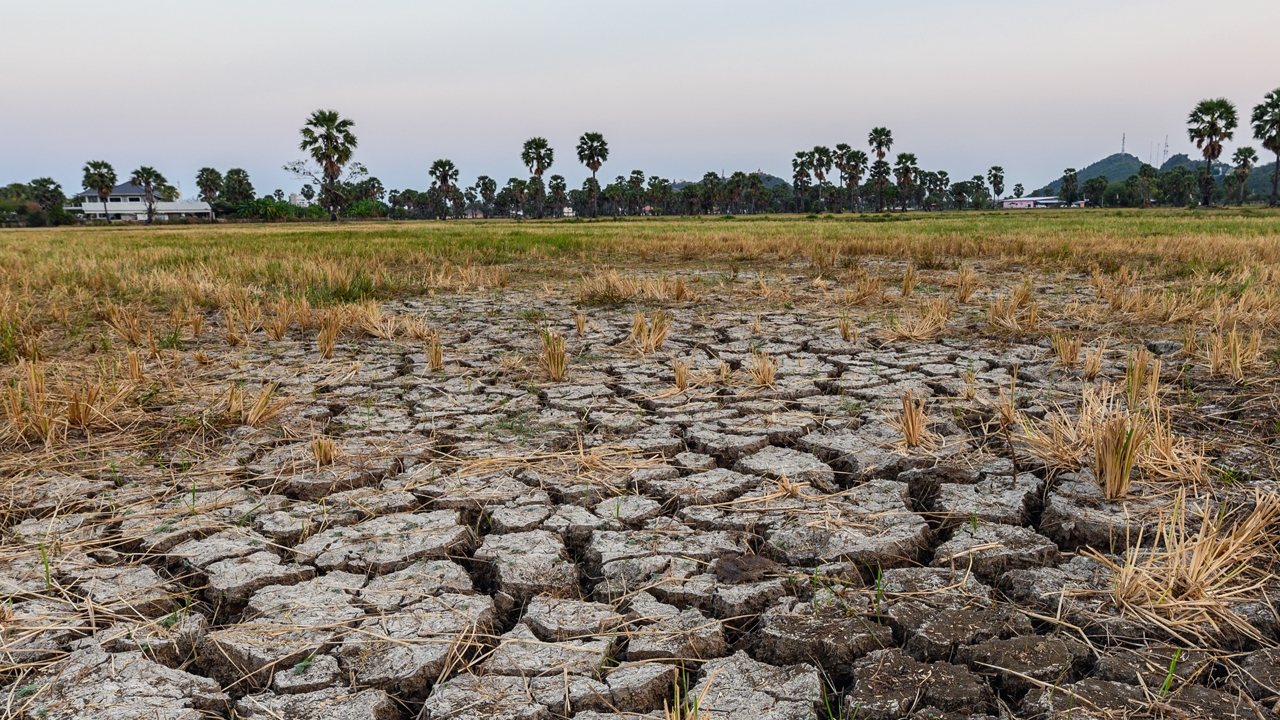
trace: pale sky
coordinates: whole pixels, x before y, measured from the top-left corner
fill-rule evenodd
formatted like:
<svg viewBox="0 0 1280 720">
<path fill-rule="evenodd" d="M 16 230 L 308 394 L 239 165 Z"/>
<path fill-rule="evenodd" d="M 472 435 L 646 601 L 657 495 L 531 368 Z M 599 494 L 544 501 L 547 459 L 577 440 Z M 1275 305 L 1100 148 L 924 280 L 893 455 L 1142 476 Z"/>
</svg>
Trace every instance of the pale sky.
<svg viewBox="0 0 1280 720">
<path fill-rule="evenodd" d="M 602 131 L 612 149 L 603 180 L 638 169 L 672 179 L 698 179 L 705 171 L 763 170 L 788 179 L 794 151 L 845 142 L 864 148 L 872 126 L 887 125 L 897 140 L 892 152 L 913 151 L 922 167 L 965 179 L 998 163 L 1029 191 L 1055 178 L 1068 166 L 1082 167 L 1122 148 L 1147 161 L 1152 145 L 1169 138 L 1170 153 L 1191 152 L 1184 120 L 1197 100 L 1225 95 L 1238 105 L 1243 121 L 1265 93 L 1280 86 L 1280 3 L 1275 0 L 1080 0 L 1071 3 L 1028 0 L 731 1 L 489 0 L 450 2 L 427 0 L 258 0 L 178 1 L 0 0 L 0 185 L 49 174 L 75 193 L 85 160 L 106 159 L 123 175 L 140 165 L 153 165 L 190 195 L 200 166 L 245 168 L 259 193 L 300 187 L 280 166 L 299 157 L 298 129 L 312 109 L 335 109 L 356 122 L 357 158 L 389 188 L 429 187 L 426 169 L 436 157 L 454 160 L 466 185 L 483 173 L 500 181 L 529 174 L 518 161 L 521 143 L 533 135 L 548 137 L 557 154 L 553 169 L 576 187 L 589 174 L 576 160 L 573 147 L 582 131 Z M 1233 143 L 1257 145 L 1244 125 Z"/>
</svg>

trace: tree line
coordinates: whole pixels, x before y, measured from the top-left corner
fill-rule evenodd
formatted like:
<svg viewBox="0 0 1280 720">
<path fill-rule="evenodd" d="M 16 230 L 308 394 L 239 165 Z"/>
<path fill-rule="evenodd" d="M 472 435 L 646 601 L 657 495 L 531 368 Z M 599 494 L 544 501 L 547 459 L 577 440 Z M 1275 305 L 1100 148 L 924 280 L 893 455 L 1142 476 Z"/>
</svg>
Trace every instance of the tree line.
<svg viewBox="0 0 1280 720">
<path fill-rule="evenodd" d="M 845 143 L 795 152 L 790 184 L 761 172 L 707 173 L 697 182 L 678 182 L 636 170 L 602 186 L 597 174 L 609 158 L 609 144 L 600 132 L 584 132 L 575 148 L 577 161 L 592 173 L 579 188 L 570 189 L 563 174 L 546 174 L 555 165 L 556 153 L 544 137 L 532 137 L 521 146 L 520 159 L 531 176 L 509 178 L 504 185 L 483 174 L 465 188 L 459 182 L 460 170 L 450 159 L 436 159 L 426 172 L 431 184 L 424 190 L 388 189 L 353 157 L 358 146 L 353 121 L 332 110 L 316 110 L 301 127 L 299 147 L 308 157 L 285 164 L 284 169 L 303 182 L 300 203 L 288 202 L 282 189 L 258 198 L 246 170 L 202 168 L 195 177 L 199 195 L 218 215 L 260 220 L 366 218 L 560 217 L 564 216 L 856 212 L 898 210 L 956 210 L 988 208 L 1005 196 L 1005 173 L 999 165 L 967 180 L 953 181 L 946 171 L 922 170 L 914 153 L 900 152 L 890 160 L 894 139 L 888 127 L 874 127 L 867 136 L 867 152 Z M 1224 97 L 1199 102 L 1188 117 L 1188 135 L 1205 159 L 1196 169 L 1180 165 L 1163 172 L 1146 163 L 1122 182 L 1099 176 L 1080 182 L 1076 169 L 1066 169 L 1057 195 L 1067 204 L 1085 200 L 1095 207 L 1141 207 L 1245 202 L 1249 176 L 1260 160 L 1257 151 L 1247 145 L 1235 149 L 1230 170 L 1219 180 L 1213 171 L 1239 126 L 1237 107 Z M 64 209 L 67 199 L 59 183 L 48 177 L 0 188 L 0 223 L 29 225 L 68 224 L 78 220 Z M 1280 205 L 1280 91 L 1269 92 L 1250 114 L 1252 134 L 1265 150 L 1276 155 L 1278 169 L 1271 173 L 1270 205 Z M 157 169 L 142 165 L 127 178 L 141 188 L 149 222 L 153 221 L 157 202 L 177 198 L 177 191 Z M 82 187 L 106 204 L 119 178 L 107 161 L 93 160 L 83 167 Z M 1011 196 L 1021 199 L 1025 187 L 1015 184 Z"/>
</svg>

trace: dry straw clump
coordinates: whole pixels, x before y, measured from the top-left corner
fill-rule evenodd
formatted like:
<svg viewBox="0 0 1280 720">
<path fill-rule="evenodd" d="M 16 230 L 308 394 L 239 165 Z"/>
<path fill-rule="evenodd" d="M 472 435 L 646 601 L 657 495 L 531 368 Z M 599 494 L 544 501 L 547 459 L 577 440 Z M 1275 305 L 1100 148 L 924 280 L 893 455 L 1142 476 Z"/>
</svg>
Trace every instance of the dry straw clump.
<svg viewBox="0 0 1280 720">
<path fill-rule="evenodd" d="M 844 342 L 856 342 L 858 338 L 858 331 L 853 325 L 851 318 L 846 314 L 842 314 L 839 318 L 837 324 L 838 331 L 841 338 Z"/>
<path fill-rule="evenodd" d="M 1105 340 L 1098 343 L 1098 345 L 1087 354 L 1085 360 L 1083 376 L 1085 381 L 1092 382 L 1098 378 L 1103 368 L 1103 364 L 1107 349 L 1107 343 Z"/>
<path fill-rule="evenodd" d="M 751 365 L 747 370 L 755 386 L 763 388 L 770 388 L 775 386 L 778 361 L 766 353 L 759 351 L 753 351 Z M 726 367 L 722 365 L 722 376 Z"/>
<path fill-rule="evenodd" d="M 1160 627 L 1182 642 L 1193 644 L 1220 641 L 1222 634 L 1240 634 L 1260 642 L 1263 636 L 1233 606 L 1248 602 L 1265 602 L 1265 592 L 1274 580 L 1270 568 L 1274 560 L 1274 548 L 1280 537 L 1275 530 L 1280 519 L 1280 495 L 1257 491 L 1248 514 L 1222 507 L 1216 512 L 1201 506 L 1199 522 L 1192 521 L 1185 491 L 1179 492 L 1170 512 L 1160 518 L 1154 545 L 1144 549 L 1141 536 L 1119 560 L 1091 548 L 1085 552 L 1111 570 L 1115 581 L 1109 596 L 1117 609 L 1142 621 Z M 1101 594 L 1097 592 L 1074 591 L 1079 594 Z"/>
<path fill-rule="evenodd" d="M 979 279 L 977 274 L 971 266 L 965 265 L 950 282 L 955 288 L 955 293 L 956 301 L 960 304 L 967 304 L 972 298 L 978 287 Z"/>
<path fill-rule="evenodd" d="M 687 360 L 673 359 L 673 371 L 675 387 L 682 392 L 688 388 L 691 368 L 691 363 Z"/>
<path fill-rule="evenodd" d="M 647 320 L 643 313 L 638 313 L 634 316 L 630 340 L 631 344 L 642 354 L 647 354 L 660 350 L 665 343 L 670 329 L 671 316 L 664 311 L 659 310 L 653 313 L 651 320 Z"/>
<path fill-rule="evenodd" d="M 1073 368 L 1078 363 L 1083 341 L 1080 336 L 1057 332 L 1053 332 L 1050 337 L 1052 348 L 1057 362 L 1064 368 Z"/>
<path fill-rule="evenodd" d="M 1257 329 L 1253 330 L 1247 338 L 1233 326 L 1229 332 L 1213 334 L 1209 339 L 1207 357 L 1210 368 L 1210 374 L 1214 376 L 1225 376 L 1236 382 L 1243 382 L 1246 371 L 1257 364 L 1262 354 L 1262 331 Z"/>
<path fill-rule="evenodd" d="M 335 461 L 337 457 L 337 446 L 336 442 L 333 438 L 320 435 L 313 437 L 309 444 L 309 448 L 316 462 L 317 467 L 326 467 L 332 465 Z"/>
<path fill-rule="evenodd" d="M 1031 285 L 1026 284 L 1016 290 L 1008 297 L 1001 296 L 995 298 L 988 304 L 987 313 L 988 326 L 999 334 L 1024 335 L 1032 332 L 1037 328 L 1039 320 L 1038 303 L 1031 300 Z"/>
<path fill-rule="evenodd" d="M 567 374 L 568 363 L 564 338 L 559 331 L 544 329 L 541 334 L 541 350 L 538 358 L 540 366 L 548 376 L 551 381 L 556 382 L 563 381 Z"/>
<path fill-rule="evenodd" d="M 1104 421 L 1094 436 L 1094 473 L 1106 497 L 1112 500 L 1120 499 L 1128 495 L 1134 465 L 1148 432 L 1145 419 L 1135 414 L 1118 414 Z"/>
<path fill-rule="evenodd" d="M 929 430 L 929 422 L 925 407 L 925 402 L 923 398 L 917 398 L 909 391 L 901 396 L 901 410 L 899 414 L 889 418 L 886 422 L 902 434 L 907 447 L 911 448 L 932 449 L 936 447 L 936 435 Z"/>
<path fill-rule="evenodd" d="M 919 303 L 913 316 L 904 319 L 896 318 L 891 321 L 888 334 L 891 339 L 902 341 L 924 341 L 939 336 L 955 310 L 950 301 L 943 297 Z"/>
</svg>

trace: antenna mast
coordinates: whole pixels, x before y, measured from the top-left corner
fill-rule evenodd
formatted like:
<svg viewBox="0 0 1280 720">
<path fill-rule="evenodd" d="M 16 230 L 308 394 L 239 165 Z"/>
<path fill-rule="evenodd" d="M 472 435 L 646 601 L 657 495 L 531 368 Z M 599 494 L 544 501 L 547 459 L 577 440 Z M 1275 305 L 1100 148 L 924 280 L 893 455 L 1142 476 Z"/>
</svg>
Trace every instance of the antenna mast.
<svg viewBox="0 0 1280 720">
<path fill-rule="evenodd" d="M 1126 134 L 1122 133 L 1122 153 L 1120 154 L 1125 154 Z"/>
</svg>

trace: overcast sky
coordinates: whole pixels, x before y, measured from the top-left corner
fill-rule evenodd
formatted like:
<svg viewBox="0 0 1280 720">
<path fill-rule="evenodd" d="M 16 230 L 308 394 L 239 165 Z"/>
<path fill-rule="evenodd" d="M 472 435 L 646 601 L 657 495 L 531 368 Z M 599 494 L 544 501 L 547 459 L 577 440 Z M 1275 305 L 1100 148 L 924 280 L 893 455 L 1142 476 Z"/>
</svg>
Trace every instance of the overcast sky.
<svg viewBox="0 0 1280 720">
<path fill-rule="evenodd" d="M 997 163 L 1029 190 L 1122 148 L 1147 160 L 1153 144 L 1169 139 L 1170 153 L 1192 152 L 1183 123 L 1193 104 L 1205 96 L 1235 100 L 1243 115 L 1280 83 L 1280 3 L 1275 0 L 1084 0 L 1072 3 L 1013 0 L 796 1 L 426 0 L 263 0 L 173 1 L 0 0 L 0 185 L 50 174 L 75 192 L 85 160 L 108 159 L 122 175 L 142 164 L 155 166 L 191 195 L 199 167 L 245 167 L 259 192 L 300 187 L 280 166 L 298 156 L 298 128 L 311 110 L 330 107 L 355 120 L 359 159 L 390 188 L 426 189 L 431 160 L 450 157 L 467 185 L 482 173 L 499 179 L 528 174 L 518 161 L 521 142 L 534 135 L 547 136 L 557 153 L 554 167 L 576 187 L 588 173 L 573 156 L 581 132 L 602 131 L 612 148 L 604 179 L 636 169 L 674 179 L 696 179 L 707 171 L 762 170 L 788 178 L 794 151 L 845 142 L 862 148 L 873 125 L 892 129 L 898 151 L 915 152 L 921 166 L 965 179 Z M 1246 128 L 1227 149 L 1251 141 Z"/>
</svg>

